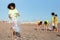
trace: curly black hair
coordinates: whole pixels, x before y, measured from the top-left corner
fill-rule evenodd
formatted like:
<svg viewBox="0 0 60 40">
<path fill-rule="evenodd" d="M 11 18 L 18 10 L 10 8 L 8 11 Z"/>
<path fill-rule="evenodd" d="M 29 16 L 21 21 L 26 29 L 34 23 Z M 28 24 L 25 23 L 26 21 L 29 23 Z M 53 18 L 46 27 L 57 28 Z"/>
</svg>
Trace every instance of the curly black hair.
<svg viewBox="0 0 60 40">
<path fill-rule="evenodd" d="M 11 3 L 7 5 L 9 6 L 6 8 L 11 9 L 10 5 L 11 7 L 12 5 L 15 10 L 15 3 Z"/>
<path fill-rule="evenodd" d="M 48 24 L 45 20 L 44 23 L 45 25 Z"/>
<path fill-rule="evenodd" d="M 58 16 L 56 13 L 55 16 Z"/>
<path fill-rule="evenodd" d="M 38 25 L 42 25 L 42 21 L 41 20 L 38 24 Z"/>
<path fill-rule="evenodd" d="M 53 11 L 51 14 L 52 16 L 56 14 L 54 13 Z"/>
</svg>

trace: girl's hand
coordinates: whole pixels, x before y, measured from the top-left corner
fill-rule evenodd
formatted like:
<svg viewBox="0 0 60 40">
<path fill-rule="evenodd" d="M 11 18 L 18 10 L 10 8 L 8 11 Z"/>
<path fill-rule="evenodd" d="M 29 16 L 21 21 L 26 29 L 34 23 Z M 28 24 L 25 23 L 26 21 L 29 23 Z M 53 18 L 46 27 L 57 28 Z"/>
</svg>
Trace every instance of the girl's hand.
<svg viewBox="0 0 60 40">
<path fill-rule="evenodd" d="M 17 16 L 20 16 L 19 13 L 16 13 Z"/>
<path fill-rule="evenodd" d="M 9 14 L 9 18 L 12 19 L 12 18 Z"/>
</svg>

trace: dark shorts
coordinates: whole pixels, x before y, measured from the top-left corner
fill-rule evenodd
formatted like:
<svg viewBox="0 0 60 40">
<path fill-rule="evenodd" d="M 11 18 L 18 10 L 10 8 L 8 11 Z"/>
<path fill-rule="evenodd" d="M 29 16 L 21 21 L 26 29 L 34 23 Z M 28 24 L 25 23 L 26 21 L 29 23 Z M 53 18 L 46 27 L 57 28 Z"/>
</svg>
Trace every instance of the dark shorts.
<svg viewBox="0 0 60 40">
<path fill-rule="evenodd" d="M 13 35 L 16 35 L 17 37 L 21 37 L 20 33 L 19 32 L 15 32 L 14 30 Z"/>
</svg>

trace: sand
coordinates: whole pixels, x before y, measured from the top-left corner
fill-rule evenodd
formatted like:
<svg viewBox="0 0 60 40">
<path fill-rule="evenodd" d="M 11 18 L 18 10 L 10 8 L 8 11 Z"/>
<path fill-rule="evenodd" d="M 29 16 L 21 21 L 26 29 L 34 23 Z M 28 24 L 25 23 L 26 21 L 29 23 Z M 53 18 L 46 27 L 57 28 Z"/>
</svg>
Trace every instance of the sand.
<svg viewBox="0 0 60 40">
<path fill-rule="evenodd" d="M 43 25 L 40 29 L 40 30 L 35 30 L 36 25 L 35 24 L 31 25 L 33 24 L 22 24 L 21 26 L 20 24 L 21 30 L 21 40 L 60 40 L 60 24 L 58 24 L 59 32 L 47 31 L 41 30 L 43 27 Z M 5 22 L 0 22 L 0 40 L 14 40 L 12 38 L 11 31 L 9 29 L 11 25 Z"/>
</svg>

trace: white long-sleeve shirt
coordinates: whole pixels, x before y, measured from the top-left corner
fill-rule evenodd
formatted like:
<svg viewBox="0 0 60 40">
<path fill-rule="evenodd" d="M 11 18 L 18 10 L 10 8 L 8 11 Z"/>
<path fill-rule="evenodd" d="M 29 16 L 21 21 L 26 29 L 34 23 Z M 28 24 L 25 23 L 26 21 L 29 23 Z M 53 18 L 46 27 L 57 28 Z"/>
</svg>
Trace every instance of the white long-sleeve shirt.
<svg viewBox="0 0 60 40">
<path fill-rule="evenodd" d="M 9 10 L 9 13 L 7 14 L 11 15 L 12 19 L 15 19 L 13 20 L 17 19 L 18 15 L 16 14 L 20 12 L 16 11 L 18 10 L 16 9 L 12 10 Z"/>
</svg>

